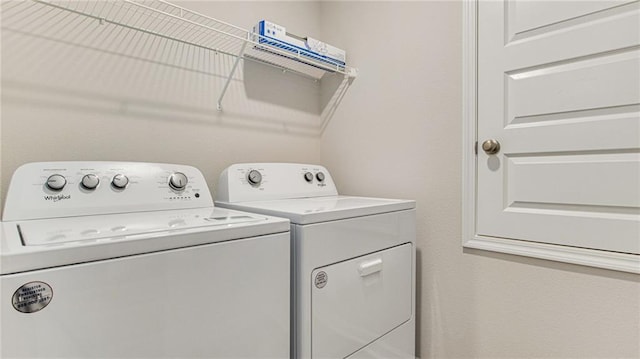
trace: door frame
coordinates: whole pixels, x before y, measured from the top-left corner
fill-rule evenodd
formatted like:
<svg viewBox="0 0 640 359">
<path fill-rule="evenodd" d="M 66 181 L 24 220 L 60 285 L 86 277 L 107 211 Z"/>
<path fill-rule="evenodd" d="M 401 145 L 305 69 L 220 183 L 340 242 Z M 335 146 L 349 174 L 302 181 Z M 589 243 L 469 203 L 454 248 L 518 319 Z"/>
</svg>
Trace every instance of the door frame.
<svg viewBox="0 0 640 359">
<path fill-rule="evenodd" d="M 477 99 L 478 91 L 477 87 L 478 65 L 477 53 L 478 39 L 478 0 L 464 0 L 462 8 L 462 55 L 462 150 L 463 156 L 462 181 L 462 246 L 466 248 L 478 249 L 544 259 L 634 273 L 640 273 L 640 260 L 637 255 L 628 254 L 599 250 L 531 242 L 478 235 L 476 223 L 477 199 L 477 127 Z"/>
</svg>

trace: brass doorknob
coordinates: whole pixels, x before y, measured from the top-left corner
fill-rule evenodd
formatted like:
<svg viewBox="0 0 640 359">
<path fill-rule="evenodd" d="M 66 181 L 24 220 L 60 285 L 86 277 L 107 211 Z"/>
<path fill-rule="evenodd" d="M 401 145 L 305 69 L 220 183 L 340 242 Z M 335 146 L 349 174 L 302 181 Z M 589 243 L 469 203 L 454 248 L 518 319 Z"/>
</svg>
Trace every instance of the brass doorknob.
<svg viewBox="0 0 640 359">
<path fill-rule="evenodd" d="M 485 140 L 482 144 L 482 148 L 487 154 L 492 155 L 498 153 L 500 149 L 500 145 L 499 142 L 493 139 Z"/>
</svg>

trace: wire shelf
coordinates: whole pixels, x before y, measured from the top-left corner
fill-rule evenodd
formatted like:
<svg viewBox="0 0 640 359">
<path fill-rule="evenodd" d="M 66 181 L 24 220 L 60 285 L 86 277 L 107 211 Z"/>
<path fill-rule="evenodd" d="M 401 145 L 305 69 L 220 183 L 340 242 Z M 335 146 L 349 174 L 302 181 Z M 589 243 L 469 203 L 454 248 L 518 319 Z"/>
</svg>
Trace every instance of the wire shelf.
<svg viewBox="0 0 640 359">
<path fill-rule="evenodd" d="M 218 100 L 218 108 L 221 109 L 221 102 L 237 67 L 239 60 L 250 60 L 268 64 L 298 74 L 315 79 L 320 79 L 326 72 L 343 74 L 348 77 L 356 77 L 357 69 L 323 59 L 318 59 L 318 55 L 302 50 L 292 52 L 280 49 L 276 46 L 267 46 L 261 43 L 260 35 L 233 25 L 189 10 L 162 0 L 120 0 L 98 1 L 58 0 L 32 0 L 28 1 L 3 1 L 2 10 L 3 15 L 2 27 L 19 27 L 29 32 L 29 16 L 49 17 L 50 28 L 46 33 L 65 38 L 73 37 L 78 38 L 82 35 L 77 33 L 85 27 L 87 21 L 94 22 L 89 26 L 98 26 L 106 24 L 116 25 L 123 30 L 139 32 L 218 53 L 233 56 L 236 60 Z M 269 38 L 270 43 L 278 41 Z"/>
</svg>

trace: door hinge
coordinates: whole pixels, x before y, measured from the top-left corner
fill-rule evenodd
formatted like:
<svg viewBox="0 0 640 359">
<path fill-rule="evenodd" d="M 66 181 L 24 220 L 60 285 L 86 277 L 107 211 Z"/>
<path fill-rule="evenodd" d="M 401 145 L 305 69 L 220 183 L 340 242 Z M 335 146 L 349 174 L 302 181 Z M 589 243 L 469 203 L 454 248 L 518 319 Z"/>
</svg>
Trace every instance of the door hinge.
<svg viewBox="0 0 640 359">
<path fill-rule="evenodd" d="M 476 157 L 478 153 L 478 141 L 476 141 L 474 146 L 474 150 Z"/>
</svg>

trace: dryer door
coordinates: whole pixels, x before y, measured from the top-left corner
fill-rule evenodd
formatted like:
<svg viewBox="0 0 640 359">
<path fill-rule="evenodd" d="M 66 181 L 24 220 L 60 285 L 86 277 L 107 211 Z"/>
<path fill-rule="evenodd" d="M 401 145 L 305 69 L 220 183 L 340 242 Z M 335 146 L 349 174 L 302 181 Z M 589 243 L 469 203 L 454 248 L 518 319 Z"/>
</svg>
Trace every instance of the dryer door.
<svg viewBox="0 0 640 359">
<path fill-rule="evenodd" d="M 312 356 L 316 358 L 343 358 L 366 346 L 411 318 L 412 299 L 412 247 L 410 243 L 316 269 L 312 274 Z"/>
</svg>

